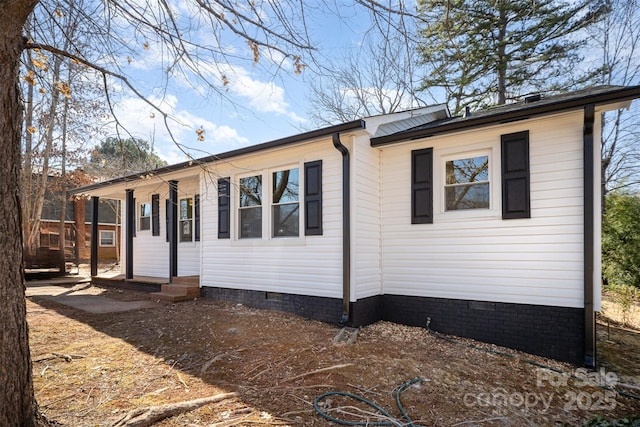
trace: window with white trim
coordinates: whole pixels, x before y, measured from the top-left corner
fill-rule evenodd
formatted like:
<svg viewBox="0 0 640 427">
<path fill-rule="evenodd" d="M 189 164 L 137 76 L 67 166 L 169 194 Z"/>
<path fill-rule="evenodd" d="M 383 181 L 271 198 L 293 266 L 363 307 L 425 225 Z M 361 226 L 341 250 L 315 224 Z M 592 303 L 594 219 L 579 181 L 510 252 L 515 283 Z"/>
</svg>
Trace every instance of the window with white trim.
<svg viewBox="0 0 640 427">
<path fill-rule="evenodd" d="M 100 230 L 99 233 L 99 245 L 102 247 L 114 247 L 115 245 L 115 231 L 113 230 Z"/>
<path fill-rule="evenodd" d="M 151 229 L 151 203 L 140 203 L 139 230 L 147 230 Z"/>
<path fill-rule="evenodd" d="M 262 207 L 263 203 L 262 188 L 262 175 L 256 175 L 252 176 L 240 178 L 239 183 L 239 238 L 262 238 Z"/>
<path fill-rule="evenodd" d="M 299 237 L 301 224 L 300 205 L 300 169 L 296 168 L 271 169 L 262 174 L 242 177 L 238 180 L 239 195 L 238 212 L 238 239 L 254 238 L 260 239 L 264 237 L 275 238 Z"/>
<path fill-rule="evenodd" d="M 271 201 L 272 227 L 272 237 L 298 237 L 300 225 L 299 192 L 299 168 L 277 171 L 272 173 L 272 197 Z"/>
<path fill-rule="evenodd" d="M 183 198 L 179 200 L 179 224 L 178 228 L 179 234 L 179 242 L 191 242 L 193 239 L 193 198 Z"/>
<path fill-rule="evenodd" d="M 445 211 L 452 211 L 472 209 L 490 209 L 489 155 L 471 155 L 467 157 L 458 157 L 445 160 L 445 178 L 444 193 Z"/>
</svg>

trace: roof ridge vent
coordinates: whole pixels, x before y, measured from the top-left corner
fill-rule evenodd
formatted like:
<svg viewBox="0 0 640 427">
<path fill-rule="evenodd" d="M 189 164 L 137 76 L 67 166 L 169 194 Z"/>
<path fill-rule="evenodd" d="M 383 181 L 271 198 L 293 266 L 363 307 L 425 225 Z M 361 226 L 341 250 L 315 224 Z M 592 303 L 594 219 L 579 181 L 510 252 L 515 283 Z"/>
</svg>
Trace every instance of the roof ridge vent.
<svg viewBox="0 0 640 427">
<path fill-rule="evenodd" d="M 539 94 L 529 95 L 531 96 L 526 96 L 524 101 L 527 104 L 539 101 L 542 99 L 542 94 L 538 93 Z"/>
</svg>

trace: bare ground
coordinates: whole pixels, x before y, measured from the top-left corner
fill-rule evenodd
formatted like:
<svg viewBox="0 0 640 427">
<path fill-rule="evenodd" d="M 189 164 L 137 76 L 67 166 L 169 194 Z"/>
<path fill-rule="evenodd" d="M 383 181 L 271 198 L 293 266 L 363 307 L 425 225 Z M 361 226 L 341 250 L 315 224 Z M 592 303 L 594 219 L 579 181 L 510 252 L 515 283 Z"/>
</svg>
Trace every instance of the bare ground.
<svg viewBox="0 0 640 427">
<path fill-rule="evenodd" d="M 582 376 L 586 375 L 576 367 L 498 347 L 456 338 L 452 341 L 435 336 L 424 329 L 382 322 L 360 329 L 354 344 L 334 345 L 333 340 L 340 328 L 280 312 L 258 310 L 235 304 L 204 299 L 175 304 L 158 303 L 155 307 L 122 313 L 92 314 L 34 296 L 27 301 L 35 393 L 42 411 L 48 418 L 70 426 L 109 426 L 135 408 L 172 403 L 231 392 L 238 395 L 159 422 L 158 426 L 334 426 L 315 411 L 312 403 L 320 394 L 334 390 L 358 394 L 386 409 L 397 420 L 402 419 L 393 397 L 393 389 L 417 377 L 423 381 L 405 389 L 401 402 L 417 426 L 480 426 L 579 425 L 597 415 L 614 418 L 640 414 L 640 401 L 573 378 L 542 369 L 540 365 Z M 614 333 L 601 338 L 601 360 L 606 362 L 603 373 L 614 374 L 629 384 L 640 384 L 640 337 L 636 331 L 614 328 Z M 337 418 L 363 421 L 351 414 L 374 410 L 336 395 L 321 400 L 322 408 Z M 92 287 L 89 292 L 127 301 L 146 299 L 147 294 Z M 616 386 L 626 394 L 640 394 L 640 389 Z M 381 421 L 371 414 L 368 421 Z"/>
<path fill-rule="evenodd" d="M 619 373 L 621 381 L 640 384 L 640 304 L 636 302 L 631 303 L 625 315 L 614 293 L 608 292 L 603 293 L 602 311 L 598 317 L 597 336 L 597 345 L 600 364 L 608 370 Z M 635 394 L 640 395 L 640 389 L 635 389 Z"/>
</svg>

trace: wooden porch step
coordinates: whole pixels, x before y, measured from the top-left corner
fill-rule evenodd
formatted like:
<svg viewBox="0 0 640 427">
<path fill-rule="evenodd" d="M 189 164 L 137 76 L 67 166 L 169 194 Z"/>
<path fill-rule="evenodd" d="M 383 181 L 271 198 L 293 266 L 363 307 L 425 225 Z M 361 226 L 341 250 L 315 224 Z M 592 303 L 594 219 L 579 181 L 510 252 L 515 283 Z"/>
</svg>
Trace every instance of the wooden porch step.
<svg viewBox="0 0 640 427">
<path fill-rule="evenodd" d="M 200 282 L 200 280 L 199 275 L 195 275 L 191 276 L 174 276 L 172 280 L 172 284 L 187 284 L 192 285 L 199 286 Z"/>
<path fill-rule="evenodd" d="M 192 300 L 200 297 L 200 289 L 199 285 L 176 283 L 166 284 L 162 285 L 161 292 L 150 293 L 150 299 L 155 300 L 161 300 L 173 302 Z"/>
</svg>

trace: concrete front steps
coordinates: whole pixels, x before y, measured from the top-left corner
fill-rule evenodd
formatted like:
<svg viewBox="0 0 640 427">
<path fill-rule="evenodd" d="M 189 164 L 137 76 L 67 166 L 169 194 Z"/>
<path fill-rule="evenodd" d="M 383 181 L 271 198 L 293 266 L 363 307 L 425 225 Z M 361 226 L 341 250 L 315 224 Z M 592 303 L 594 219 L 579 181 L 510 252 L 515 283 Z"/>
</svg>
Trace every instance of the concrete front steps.
<svg viewBox="0 0 640 427">
<path fill-rule="evenodd" d="M 150 299 L 155 300 L 162 300 L 171 302 L 175 302 L 191 300 L 200 297 L 199 276 L 184 276 L 180 277 L 174 277 L 171 284 L 163 284 L 161 288 L 161 292 L 155 292 L 150 294 Z"/>
</svg>

